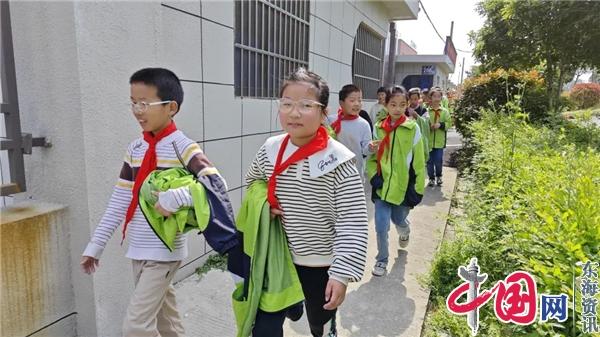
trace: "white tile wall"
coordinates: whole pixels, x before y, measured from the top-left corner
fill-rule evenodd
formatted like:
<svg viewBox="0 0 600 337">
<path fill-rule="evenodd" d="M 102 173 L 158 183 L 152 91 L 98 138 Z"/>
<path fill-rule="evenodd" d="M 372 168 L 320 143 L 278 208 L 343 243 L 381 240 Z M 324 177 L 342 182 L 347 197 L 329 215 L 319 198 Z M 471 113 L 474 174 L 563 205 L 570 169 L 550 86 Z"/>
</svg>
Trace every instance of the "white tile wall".
<svg viewBox="0 0 600 337">
<path fill-rule="evenodd" d="M 202 34 L 203 56 L 204 69 L 203 76 L 204 81 L 228 84 L 233 84 L 234 80 L 234 41 L 233 30 L 213 23 L 206 20 L 202 20 Z M 196 59 L 189 59 L 187 63 L 200 63 L 200 58 Z"/>
<path fill-rule="evenodd" d="M 331 24 L 335 27 L 341 29 L 343 28 L 344 12 L 344 4 L 346 4 L 342 1 L 332 1 L 331 6 Z"/>
<path fill-rule="evenodd" d="M 182 83 L 184 94 L 184 100 L 179 112 L 174 119 L 179 129 L 183 131 L 188 137 L 196 141 L 203 141 L 203 129 L 202 85 L 199 83 L 183 82 Z"/>
<path fill-rule="evenodd" d="M 355 36 L 358 27 L 355 25 L 355 21 L 356 11 L 352 5 L 348 2 L 344 2 L 343 5 L 343 27 L 342 27 L 345 32 L 353 36 Z"/>
<path fill-rule="evenodd" d="M 314 26 L 310 28 L 314 29 L 315 39 L 314 44 L 315 42 L 314 49 L 315 53 L 325 56 L 329 56 L 330 31 L 330 26 L 325 22 L 317 18 L 314 18 Z"/>
<path fill-rule="evenodd" d="M 205 239 L 203 235 L 198 235 L 198 231 L 192 231 L 187 236 L 188 240 L 187 245 L 188 243 L 188 252 L 189 254 L 187 258 L 183 260 L 182 265 L 184 265 L 197 258 L 205 254 L 206 252 L 206 248 L 210 249 L 210 247 L 205 244 Z"/>
<path fill-rule="evenodd" d="M 270 100 L 252 99 L 246 98 L 241 100 L 242 102 L 242 122 L 243 134 L 249 134 L 266 132 L 270 132 L 271 122 L 271 111 L 272 101 Z"/>
<path fill-rule="evenodd" d="M 340 65 L 340 81 L 343 85 L 344 84 L 352 83 L 352 69 L 350 66 L 341 64 L 343 65 Z"/>
<path fill-rule="evenodd" d="M 241 162 L 242 170 L 242 184 L 245 184 L 245 175 L 247 172 L 259 149 L 270 136 L 268 133 L 264 135 L 247 136 L 242 138 L 242 164 Z"/>
<path fill-rule="evenodd" d="M 195 80 L 202 81 L 201 44 L 201 36 L 200 31 L 201 19 L 166 7 L 162 7 L 161 12 L 161 26 L 158 33 L 159 35 L 158 57 L 160 65 L 173 71 L 182 79 Z M 199 60 L 196 62 L 190 62 L 190 60 Z"/>
<path fill-rule="evenodd" d="M 329 82 L 331 91 L 338 91 L 341 89 L 342 83 L 340 83 L 340 63 L 336 61 L 330 60 L 328 60 L 328 66 L 329 68 L 327 80 Z"/>
<path fill-rule="evenodd" d="M 204 150 L 206 155 L 219 171 L 226 181 L 230 190 L 238 187 L 241 185 L 241 174 L 242 170 L 241 163 L 241 138 L 232 138 L 223 140 L 208 142 L 204 143 Z"/>
<path fill-rule="evenodd" d="M 278 114 L 279 116 L 278 107 L 276 101 L 272 101 L 271 104 L 271 132 L 280 132 L 282 129 L 279 119 Z"/>
<path fill-rule="evenodd" d="M 234 0 L 205 0 L 201 2 L 202 10 L 202 17 L 221 23 L 230 27 L 234 26 Z"/>
<path fill-rule="evenodd" d="M 352 65 L 352 56 L 354 43 L 354 39 L 345 34 L 342 34 L 341 47 L 340 46 L 341 60 L 342 62 L 348 65 Z"/>
<path fill-rule="evenodd" d="M 238 213 L 241 205 L 242 189 L 244 188 L 240 188 L 229 192 L 228 193 L 233 210 L 234 214 L 234 218 Z"/>
<path fill-rule="evenodd" d="M 219 85 L 204 83 L 204 111 L 205 133 L 205 140 L 209 140 L 217 138 L 223 138 L 241 135 L 241 100 L 234 98 L 234 90 L 233 86 Z"/>
<path fill-rule="evenodd" d="M 315 16 L 311 15 L 309 17 L 309 52 L 314 51 L 315 51 L 315 30 L 316 21 L 320 21 Z"/>
<path fill-rule="evenodd" d="M 200 10 L 200 1 L 198 0 L 193 1 L 189 0 L 177 0 L 175 1 L 163 1 L 162 3 L 169 6 L 188 12 L 196 15 L 200 15 L 201 11 Z"/>
<path fill-rule="evenodd" d="M 328 59 L 325 58 L 318 55 L 314 55 L 313 68 L 315 73 L 326 79 L 329 83 L 328 76 L 329 78 L 329 70 Z"/>
<path fill-rule="evenodd" d="M 341 52 L 342 48 L 342 32 L 336 28 L 330 27 L 329 48 L 330 48 L 329 53 L 329 57 L 330 57 L 336 60 L 341 60 L 342 58 Z"/>
<path fill-rule="evenodd" d="M 328 22 L 331 22 L 331 1 L 325 1 L 313 0 L 310 2 L 314 2 L 316 3 L 316 7 L 314 13 L 319 17 L 324 20 Z"/>
</svg>

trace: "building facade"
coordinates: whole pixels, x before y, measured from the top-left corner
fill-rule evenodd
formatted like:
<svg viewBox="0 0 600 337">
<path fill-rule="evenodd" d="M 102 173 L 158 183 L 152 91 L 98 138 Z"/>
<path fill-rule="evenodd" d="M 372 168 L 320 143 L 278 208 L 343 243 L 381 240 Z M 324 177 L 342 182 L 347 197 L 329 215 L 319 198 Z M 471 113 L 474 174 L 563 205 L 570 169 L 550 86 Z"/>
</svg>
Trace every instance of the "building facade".
<svg viewBox="0 0 600 337">
<path fill-rule="evenodd" d="M 27 200 L 30 204 L 50 202 L 59 206 L 69 239 L 60 241 L 68 248 L 56 254 L 68 254 L 66 268 L 49 271 L 64 274 L 62 281 L 71 285 L 60 295 L 67 298 L 46 311 L 19 333 L 27 335 L 39 330 L 60 335 L 99 336 L 116 336 L 121 334 L 121 323 L 133 285 L 130 260 L 124 258 L 125 248 L 117 238 L 110 241 L 102 257 L 99 270 L 93 276 L 83 275 L 79 266 L 81 254 L 103 213 L 117 177 L 128 143 L 140 135 L 139 127 L 128 109 L 129 93 L 128 79 L 133 72 L 144 67 L 164 67 L 173 70 L 181 79 L 185 94 L 181 110 L 175 118 L 178 127 L 198 142 L 227 180 L 230 197 L 237 212 L 244 192 L 244 174 L 259 147 L 267 138 L 280 132 L 276 105 L 282 78 L 297 66 L 305 66 L 324 77 L 331 89 L 329 108 L 335 113 L 338 105 L 337 93 L 342 85 L 354 82 L 363 88 L 365 97 L 374 98 L 383 78 L 389 22 L 393 20 L 417 19 L 418 1 L 292 1 L 258 0 L 240 1 L 217 1 L 114 2 L 31 2 L 9 1 L 16 80 L 16 84 L 21 130 L 45 138 L 53 147 L 34 147 L 31 154 L 24 157 L 25 192 L 5 197 L 3 202 L 6 206 Z M 189 235 L 190 253 L 178 273 L 178 280 L 188 276 L 203 262 L 210 250 L 200 235 Z M 7 155 L 2 155 L 2 183 L 11 182 Z"/>
</svg>

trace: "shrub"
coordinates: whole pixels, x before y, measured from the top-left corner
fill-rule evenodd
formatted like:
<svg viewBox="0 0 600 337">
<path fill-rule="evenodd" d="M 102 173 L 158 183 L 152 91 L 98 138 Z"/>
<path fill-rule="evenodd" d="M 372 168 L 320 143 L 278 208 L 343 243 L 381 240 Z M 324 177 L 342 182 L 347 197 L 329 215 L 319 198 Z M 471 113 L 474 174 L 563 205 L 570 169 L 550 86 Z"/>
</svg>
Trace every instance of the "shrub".
<svg viewBox="0 0 600 337">
<path fill-rule="evenodd" d="M 600 103 L 600 84 L 596 83 L 579 83 L 574 85 L 571 91 L 569 96 L 572 101 L 576 104 L 577 108 L 581 109 L 585 109 L 596 106 Z"/>
<path fill-rule="evenodd" d="M 464 316 L 461 324 L 450 318 L 443 302 L 451 290 L 462 282 L 456 274 L 456 267 L 466 265 L 471 257 L 477 257 L 482 271 L 489 274 L 484 289 L 516 270 L 523 270 L 533 274 L 539 293 L 574 295 L 571 272 L 576 262 L 597 258 L 600 254 L 600 197 L 600 154 L 587 142 L 580 143 L 581 130 L 574 131 L 563 128 L 536 127 L 513 114 L 498 113 L 484 110 L 480 120 L 470 126 L 476 151 L 472 159 L 472 165 L 464 179 L 468 190 L 464 202 L 464 216 L 454 220 L 456 236 L 455 240 L 443 244 L 434 259 L 429 277 L 433 306 L 429 320 L 433 330 L 455 336 L 466 336 L 468 331 Z M 536 321 L 532 326 L 500 325 L 489 303 L 480 310 L 480 335 L 488 336 L 583 336 L 580 325 L 575 323 L 569 307 L 569 319 L 563 323 Z M 581 306 L 576 306 L 577 318 L 581 316 Z"/>
<path fill-rule="evenodd" d="M 522 106 L 524 111 L 529 114 L 529 118 L 534 121 L 541 120 L 547 116 L 548 106 L 548 97 L 546 93 L 543 80 L 540 74 L 536 71 L 520 71 L 499 69 L 495 71 L 484 73 L 478 76 L 466 80 L 463 89 L 463 93 L 461 98 L 457 102 L 454 114 L 454 122 L 458 131 L 465 137 L 470 138 L 470 132 L 468 128 L 468 124 L 480 118 L 480 111 L 485 108 L 489 108 L 491 103 L 497 106 L 503 106 L 516 95 L 522 96 Z"/>
</svg>

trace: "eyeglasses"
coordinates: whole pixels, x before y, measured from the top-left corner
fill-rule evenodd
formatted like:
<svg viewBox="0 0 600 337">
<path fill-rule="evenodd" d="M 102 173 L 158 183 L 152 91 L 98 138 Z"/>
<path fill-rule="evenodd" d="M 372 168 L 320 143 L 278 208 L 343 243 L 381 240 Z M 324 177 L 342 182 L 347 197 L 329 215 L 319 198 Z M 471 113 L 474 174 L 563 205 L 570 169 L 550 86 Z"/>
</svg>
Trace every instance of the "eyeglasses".
<svg viewBox="0 0 600 337">
<path fill-rule="evenodd" d="M 143 101 L 134 103 L 134 102 L 129 103 L 132 112 L 144 112 L 148 111 L 151 106 L 166 104 L 171 102 L 171 99 L 167 101 L 154 102 L 148 103 Z"/>
<path fill-rule="evenodd" d="M 302 114 L 308 113 L 317 107 L 320 106 L 324 107 L 324 105 L 318 102 L 312 100 L 304 99 L 296 101 L 287 98 L 283 98 L 278 101 L 279 107 L 279 111 L 283 113 L 291 113 L 296 105 L 298 111 Z"/>
</svg>

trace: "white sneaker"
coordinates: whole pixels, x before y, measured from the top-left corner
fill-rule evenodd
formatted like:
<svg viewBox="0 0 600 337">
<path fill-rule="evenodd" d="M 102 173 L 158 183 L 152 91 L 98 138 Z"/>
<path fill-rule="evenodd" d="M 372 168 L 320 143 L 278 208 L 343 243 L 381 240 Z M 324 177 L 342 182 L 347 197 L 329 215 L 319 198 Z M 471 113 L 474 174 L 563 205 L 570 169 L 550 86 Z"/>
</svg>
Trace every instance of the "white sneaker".
<svg viewBox="0 0 600 337">
<path fill-rule="evenodd" d="M 386 273 L 387 269 L 386 270 L 387 265 L 385 263 L 381 262 L 377 262 L 373 268 L 372 273 L 374 276 L 378 276 L 378 277 L 382 276 Z"/>
<path fill-rule="evenodd" d="M 399 228 L 398 230 L 399 234 L 399 244 L 400 248 L 405 248 L 408 246 L 410 231 L 410 229 L 403 229 Z"/>
</svg>

